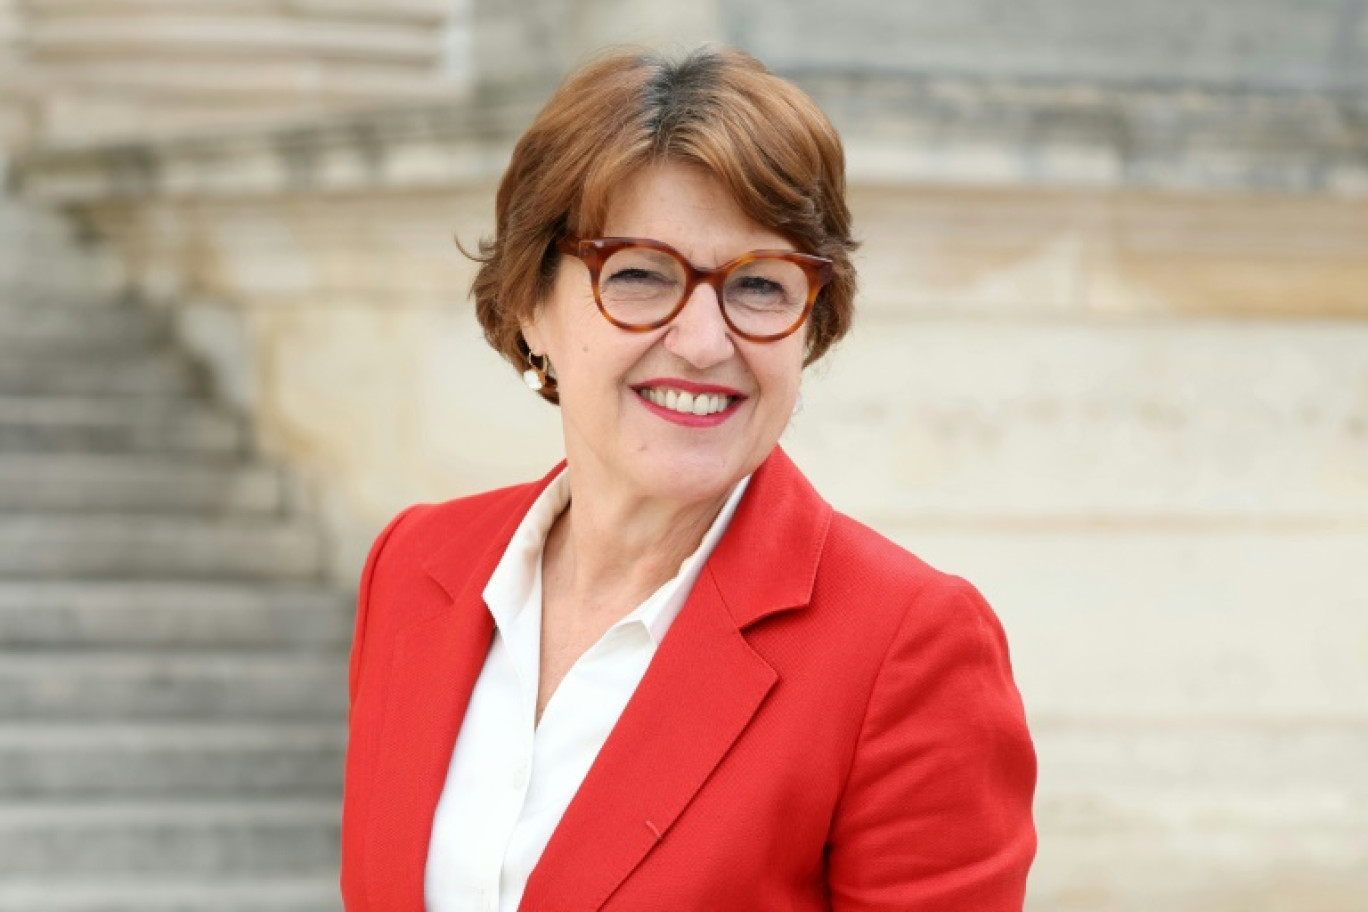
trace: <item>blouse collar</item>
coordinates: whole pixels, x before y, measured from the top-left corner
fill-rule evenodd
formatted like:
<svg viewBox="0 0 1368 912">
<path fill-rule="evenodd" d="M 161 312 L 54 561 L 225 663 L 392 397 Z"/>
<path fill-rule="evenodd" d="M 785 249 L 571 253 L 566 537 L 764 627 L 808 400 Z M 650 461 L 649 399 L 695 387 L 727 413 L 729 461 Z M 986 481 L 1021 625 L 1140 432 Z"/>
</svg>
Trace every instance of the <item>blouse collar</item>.
<svg viewBox="0 0 1368 912">
<path fill-rule="evenodd" d="M 483 591 L 484 600 L 500 629 L 507 630 L 517 617 L 540 592 L 542 555 L 547 537 L 554 522 L 570 501 L 569 470 L 562 469 L 539 494 L 520 523 Z M 653 643 L 658 646 L 685 602 L 704 565 L 725 532 L 750 481 L 749 474 L 735 485 L 696 549 L 683 560 L 676 575 L 664 583 L 614 626 L 639 623 L 644 626 Z"/>
</svg>

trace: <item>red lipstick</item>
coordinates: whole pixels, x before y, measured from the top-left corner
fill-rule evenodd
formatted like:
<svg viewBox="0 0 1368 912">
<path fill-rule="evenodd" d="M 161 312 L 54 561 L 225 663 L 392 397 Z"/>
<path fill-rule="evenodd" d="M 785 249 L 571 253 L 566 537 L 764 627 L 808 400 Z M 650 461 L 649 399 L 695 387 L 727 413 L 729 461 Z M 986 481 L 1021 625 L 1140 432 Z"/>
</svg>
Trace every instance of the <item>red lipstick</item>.
<svg viewBox="0 0 1368 912">
<path fill-rule="evenodd" d="M 730 396 L 734 398 L 744 398 L 744 394 L 735 389 L 714 384 L 698 383 L 676 378 L 656 378 L 633 384 L 633 389 L 639 390 L 647 387 L 661 388 L 668 388 L 696 395 L 700 393 Z"/>
<path fill-rule="evenodd" d="M 715 427 L 729 419 L 738 409 L 746 397 L 734 389 L 713 384 L 702 384 L 670 378 L 647 381 L 633 387 L 637 398 L 645 408 L 663 419 L 682 426 L 700 428 Z M 699 415 L 677 411 L 654 403 L 641 392 L 647 388 L 670 389 L 694 395 L 706 394 L 731 397 L 731 401 L 723 411 L 705 415 Z"/>
</svg>

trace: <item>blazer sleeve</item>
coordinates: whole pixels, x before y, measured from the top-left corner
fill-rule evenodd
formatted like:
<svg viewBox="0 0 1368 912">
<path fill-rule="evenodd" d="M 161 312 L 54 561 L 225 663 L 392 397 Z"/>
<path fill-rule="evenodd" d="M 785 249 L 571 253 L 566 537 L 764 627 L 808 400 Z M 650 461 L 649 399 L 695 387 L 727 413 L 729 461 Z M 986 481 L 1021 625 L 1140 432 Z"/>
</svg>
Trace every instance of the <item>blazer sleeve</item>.
<svg viewBox="0 0 1368 912">
<path fill-rule="evenodd" d="M 999 622 L 978 591 L 958 577 L 944 577 L 931 594 L 919 594 L 910 605 L 887 650 L 873 685 L 845 786 L 833 822 L 828 849 L 828 876 L 832 909 L 841 912 L 1022 912 L 1027 872 L 1037 847 L 1031 809 L 1037 766 L 1019 695 L 1013 681 L 1005 637 Z"/>
</svg>

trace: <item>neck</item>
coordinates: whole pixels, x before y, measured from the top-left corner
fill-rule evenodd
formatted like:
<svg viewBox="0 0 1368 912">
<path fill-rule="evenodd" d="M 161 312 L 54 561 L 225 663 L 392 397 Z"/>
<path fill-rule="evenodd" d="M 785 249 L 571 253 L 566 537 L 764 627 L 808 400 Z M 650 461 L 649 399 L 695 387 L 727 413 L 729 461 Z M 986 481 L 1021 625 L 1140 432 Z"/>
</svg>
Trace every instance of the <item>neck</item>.
<svg viewBox="0 0 1368 912">
<path fill-rule="evenodd" d="M 665 582 L 675 576 L 683 560 L 695 551 L 725 502 L 730 489 L 704 501 L 682 502 L 643 497 L 623 491 L 619 485 L 598 483 L 592 471 L 577 469 L 570 475 L 571 501 L 549 532 L 543 559 L 543 581 L 585 614 L 612 621 L 628 613 Z"/>
</svg>

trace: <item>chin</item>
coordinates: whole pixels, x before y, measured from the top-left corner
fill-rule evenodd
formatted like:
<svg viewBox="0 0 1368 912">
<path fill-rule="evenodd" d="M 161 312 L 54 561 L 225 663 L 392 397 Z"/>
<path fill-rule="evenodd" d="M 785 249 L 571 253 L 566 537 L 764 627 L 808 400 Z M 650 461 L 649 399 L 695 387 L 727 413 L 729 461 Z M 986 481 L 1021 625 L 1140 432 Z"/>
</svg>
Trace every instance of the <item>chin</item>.
<svg viewBox="0 0 1368 912">
<path fill-rule="evenodd" d="M 649 466 L 642 466 L 643 471 L 637 473 L 637 482 L 648 496 L 679 502 L 699 502 L 724 497 L 737 482 L 749 472 L 746 463 L 733 455 L 702 452 L 686 452 L 672 453 L 658 452 Z"/>
</svg>

